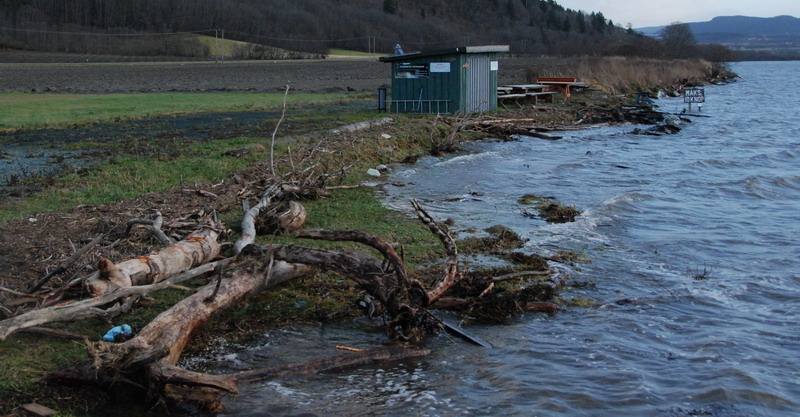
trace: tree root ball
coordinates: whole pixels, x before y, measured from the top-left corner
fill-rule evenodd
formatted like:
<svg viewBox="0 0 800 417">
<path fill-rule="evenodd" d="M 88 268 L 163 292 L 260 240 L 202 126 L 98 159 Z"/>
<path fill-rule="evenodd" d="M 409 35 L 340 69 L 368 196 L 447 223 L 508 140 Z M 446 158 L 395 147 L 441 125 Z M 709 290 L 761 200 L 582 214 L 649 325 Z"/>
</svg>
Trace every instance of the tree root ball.
<svg viewBox="0 0 800 417">
<path fill-rule="evenodd" d="M 278 235 L 290 233 L 297 230 L 302 227 L 306 220 L 306 211 L 303 205 L 295 201 L 288 201 L 278 205 L 273 209 L 262 212 L 255 220 L 255 226 L 256 230 L 259 235 L 267 235 L 276 234 Z"/>
</svg>

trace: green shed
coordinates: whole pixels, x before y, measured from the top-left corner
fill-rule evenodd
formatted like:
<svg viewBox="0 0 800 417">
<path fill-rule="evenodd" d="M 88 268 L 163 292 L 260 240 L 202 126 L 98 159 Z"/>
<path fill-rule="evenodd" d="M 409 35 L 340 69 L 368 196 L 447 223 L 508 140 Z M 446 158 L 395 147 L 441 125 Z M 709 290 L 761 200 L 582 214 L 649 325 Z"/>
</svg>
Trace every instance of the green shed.
<svg viewBox="0 0 800 417">
<path fill-rule="evenodd" d="M 487 46 L 467 46 L 436 51 L 381 57 L 379 61 L 392 63 L 392 76 L 390 110 L 394 112 L 439 113 L 472 113 L 492 110 L 497 108 L 498 65 L 497 53 L 509 52 L 509 45 L 489 45 Z"/>
</svg>

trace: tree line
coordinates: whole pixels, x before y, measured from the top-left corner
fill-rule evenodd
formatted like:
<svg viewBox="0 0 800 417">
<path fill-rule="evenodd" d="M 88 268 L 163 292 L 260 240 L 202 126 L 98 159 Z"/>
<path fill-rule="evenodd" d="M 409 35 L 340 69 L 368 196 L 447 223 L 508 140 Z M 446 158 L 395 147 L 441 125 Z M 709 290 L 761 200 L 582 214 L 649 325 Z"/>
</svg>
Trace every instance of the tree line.
<svg viewBox="0 0 800 417">
<path fill-rule="evenodd" d="M 437 49 L 468 44 L 510 44 L 514 53 L 560 55 L 611 55 L 657 57 L 669 56 L 670 50 L 664 43 L 625 29 L 596 12 L 586 13 L 565 8 L 552 0 L 191 0 L 0 0 L 0 47 L 67 52 L 154 55 L 209 55 L 209 47 L 185 36 L 179 43 L 171 33 L 193 32 L 214 29 L 224 29 L 227 38 L 303 52 L 325 53 L 332 48 L 389 51 L 399 42 L 407 51 Z M 161 32 L 163 36 L 145 36 Z"/>
</svg>

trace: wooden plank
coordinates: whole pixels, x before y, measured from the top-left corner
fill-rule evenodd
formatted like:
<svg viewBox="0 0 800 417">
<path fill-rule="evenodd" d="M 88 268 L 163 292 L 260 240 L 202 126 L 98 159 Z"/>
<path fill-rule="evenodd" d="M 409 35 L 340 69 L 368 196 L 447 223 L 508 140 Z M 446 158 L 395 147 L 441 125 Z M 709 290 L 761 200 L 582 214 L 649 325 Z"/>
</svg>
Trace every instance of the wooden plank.
<svg viewBox="0 0 800 417">
<path fill-rule="evenodd" d="M 21 407 L 24 411 L 32 415 L 39 417 L 46 417 L 55 415 L 58 412 L 54 410 L 42 405 L 34 403 L 29 403 L 31 404 L 26 404 Z"/>
<path fill-rule="evenodd" d="M 509 87 L 513 89 L 538 89 L 545 88 L 548 86 L 541 84 L 519 84 L 517 85 L 505 85 L 502 87 Z"/>
<path fill-rule="evenodd" d="M 537 82 L 541 84 L 550 83 L 574 83 L 578 80 L 574 77 L 538 77 Z"/>
<path fill-rule="evenodd" d="M 536 96 L 544 96 L 557 94 L 554 92 L 532 92 L 530 93 L 526 93 L 525 96 L 535 97 Z"/>
<path fill-rule="evenodd" d="M 521 98 L 525 98 L 526 96 L 526 94 L 507 94 L 505 95 L 500 95 L 496 98 L 500 99 L 504 99 Z"/>
</svg>

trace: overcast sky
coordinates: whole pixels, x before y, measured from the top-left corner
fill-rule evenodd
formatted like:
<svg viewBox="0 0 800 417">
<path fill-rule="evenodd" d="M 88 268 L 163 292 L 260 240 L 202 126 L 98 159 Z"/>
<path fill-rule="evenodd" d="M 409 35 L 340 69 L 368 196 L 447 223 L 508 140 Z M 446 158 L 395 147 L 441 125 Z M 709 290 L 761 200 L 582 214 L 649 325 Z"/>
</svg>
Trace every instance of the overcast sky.
<svg viewBox="0 0 800 417">
<path fill-rule="evenodd" d="M 612 20 L 616 25 L 625 26 L 630 22 L 635 28 L 642 27 L 667 25 L 674 22 L 694 22 L 707 21 L 717 16 L 727 16 L 738 15 L 762 17 L 771 17 L 781 15 L 789 15 L 800 18 L 800 0 L 555 0 L 561 5 L 567 8 L 589 12 L 602 12 L 605 17 Z"/>
</svg>

